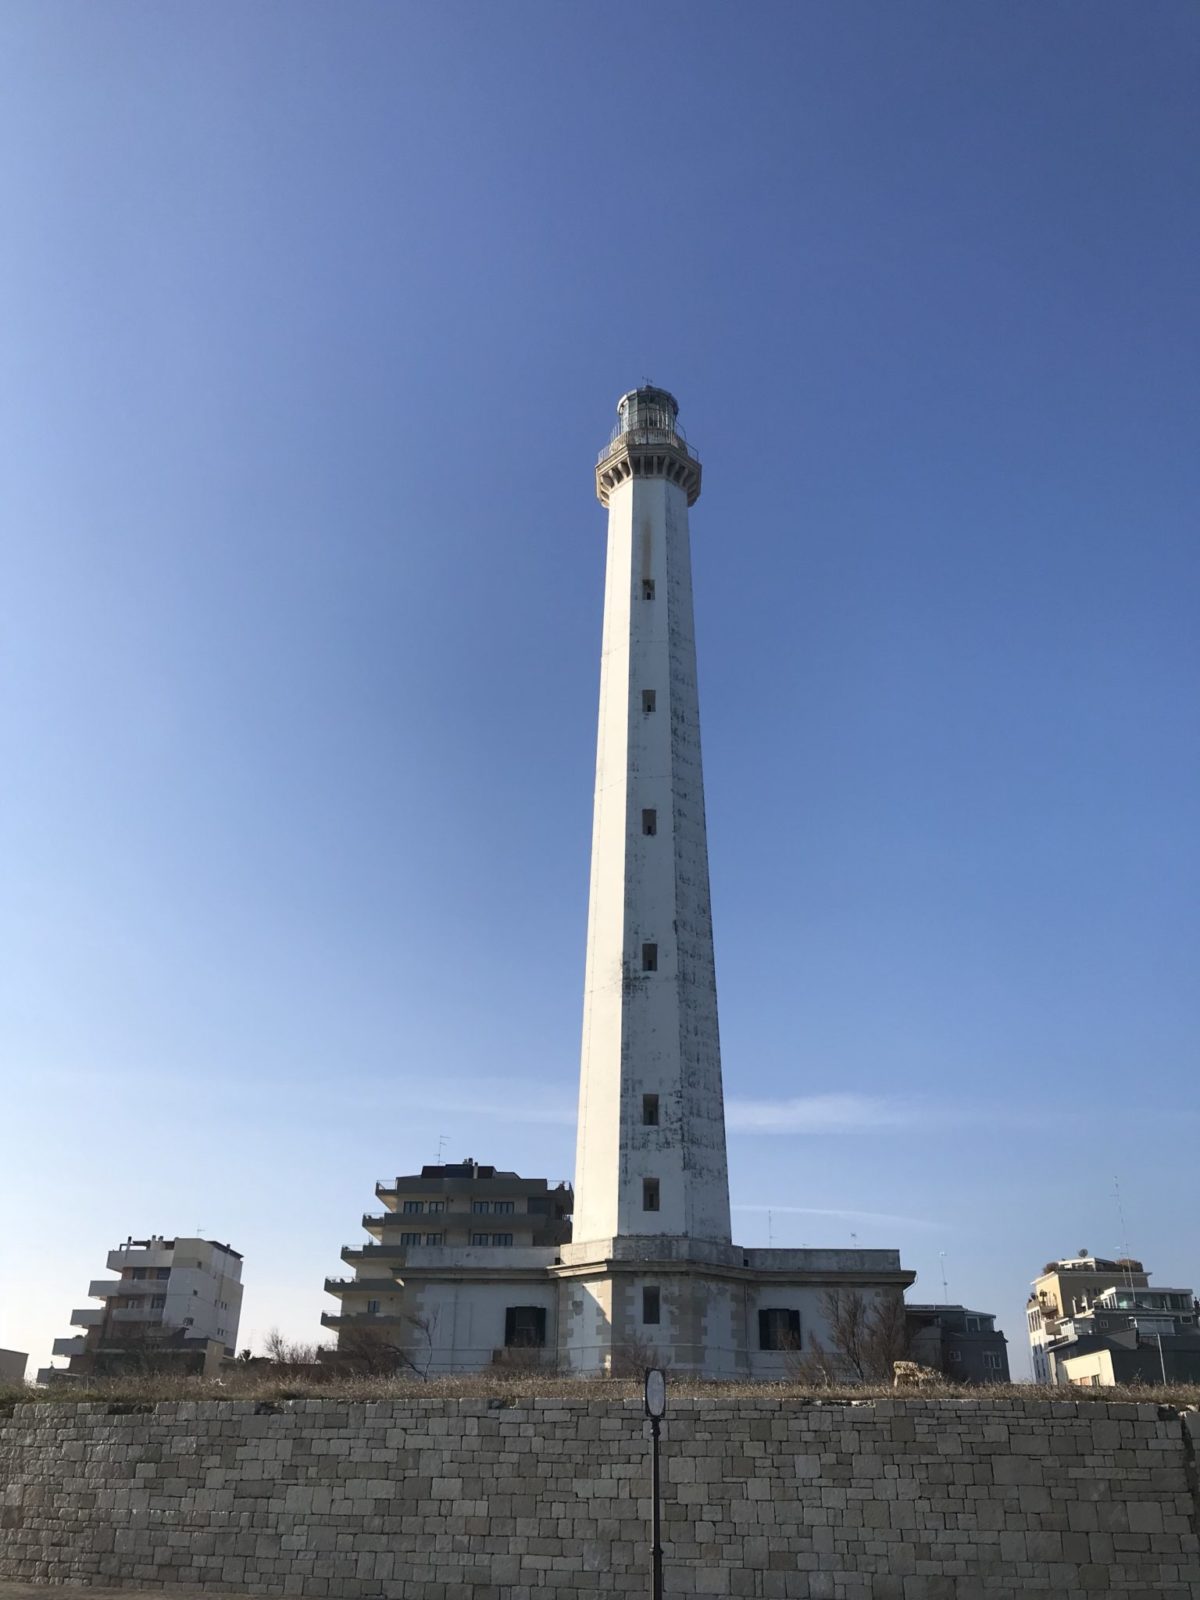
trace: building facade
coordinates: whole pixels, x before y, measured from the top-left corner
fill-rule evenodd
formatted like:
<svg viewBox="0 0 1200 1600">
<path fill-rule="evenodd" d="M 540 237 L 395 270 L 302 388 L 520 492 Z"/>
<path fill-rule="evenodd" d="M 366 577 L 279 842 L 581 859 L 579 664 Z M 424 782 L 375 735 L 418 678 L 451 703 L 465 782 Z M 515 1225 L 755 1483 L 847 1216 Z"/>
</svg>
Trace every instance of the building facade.
<svg viewBox="0 0 1200 1600">
<path fill-rule="evenodd" d="M 0 1348 L 0 1382 L 11 1384 L 20 1384 L 24 1382 L 29 1356 L 25 1353 Z"/>
<path fill-rule="evenodd" d="M 1052 1383 L 1088 1385 L 1200 1383 L 1200 1309 L 1192 1289 L 1135 1287 L 1119 1284 L 1099 1292 L 1087 1308 L 1057 1321 L 1057 1336 L 1046 1349 Z"/>
<path fill-rule="evenodd" d="M 995 1315 L 956 1305 L 908 1303 L 905 1308 L 912 1358 L 920 1364 L 942 1372 L 953 1381 L 977 1384 L 1010 1382 L 1006 1337 L 995 1327 Z"/>
<path fill-rule="evenodd" d="M 98 1375 L 146 1366 L 216 1375 L 223 1359 L 234 1356 L 242 1299 L 241 1256 L 227 1245 L 200 1238 L 152 1236 L 138 1241 L 130 1237 L 107 1257 L 107 1268 L 119 1275 L 114 1279 L 93 1280 L 87 1293 L 101 1304 L 73 1311 L 70 1324 L 83 1332 L 53 1341 L 52 1355 L 70 1357 L 68 1368 L 49 1367 L 39 1371 L 38 1382 L 51 1382 L 65 1376 Z"/>
<path fill-rule="evenodd" d="M 1131 1258 L 1103 1259 L 1082 1249 L 1076 1256 L 1048 1262 L 1039 1276 L 1033 1280 L 1031 1293 L 1027 1303 L 1027 1322 L 1035 1383 L 1051 1383 L 1055 1381 L 1048 1349 L 1060 1340 L 1060 1324 L 1066 1319 L 1086 1311 L 1099 1294 L 1119 1283 L 1130 1289 L 1148 1287 L 1149 1280 L 1141 1262 Z"/>
<path fill-rule="evenodd" d="M 701 464 L 678 424 L 678 405 L 667 391 L 647 385 L 620 397 L 615 430 L 595 469 L 595 492 L 609 515 L 581 1057 L 573 1227 L 570 1242 L 503 1246 L 423 1241 L 388 1244 L 381 1222 L 379 1253 L 351 1252 L 357 1277 L 328 1285 L 345 1306 L 375 1301 L 380 1316 L 418 1317 L 432 1370 L 483 1365 L 514 1308 L 544 1324 L 547 1360 L 585 1374 L 655 1362 L 705 1376 L 781 1377 L 815 1337 L 829 1345 L 829 1295 L 899 1296 L 913 1279 L 894 1250 L 765 1250 L 740 1247 L 732 1240 L 700 734 L 688 516 L 701 491 Z M 465 1336 L 457 1310 L 466 1300 L 471 1309 Z M 358 1287 L 377 1270 L 378 1294 Z M 389 1274 L 403 1294 L 389 1299 Z"/>
<path fill-rule="evenodd" d="M 342 1260 L 355 1269 L 353 1277 L 326 1279 L 325 1290 L 340 1301 L 337 1313 L 322 1313 L 322 1324 L 336 1332 L 341 1355 L 368 1358 L 373 1344 L 393 1351 L 400 1363 L 428 1375 L 477 1369 L 515 1359 L 554 1362 L 557 1345 L 557 1290 L 549 1272 L 569 1236 L 573 1194 L 569 1184 L 529 1178 L 469 1159 L 457 1164 L 426 1165 L 420 1172 L 376 1185 L 376 1195 L 385 1209 L 361 1219 L 372 1243 L 342 1248 Z"/>
</svg>

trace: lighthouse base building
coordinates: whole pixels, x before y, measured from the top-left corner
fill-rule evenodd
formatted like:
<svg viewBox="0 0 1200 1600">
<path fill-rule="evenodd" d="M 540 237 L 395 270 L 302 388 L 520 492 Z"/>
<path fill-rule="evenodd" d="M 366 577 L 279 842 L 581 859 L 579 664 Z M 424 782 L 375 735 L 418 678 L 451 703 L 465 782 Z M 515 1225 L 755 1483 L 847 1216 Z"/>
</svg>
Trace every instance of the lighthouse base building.
<svg viewBox="0 0 1200 1600">
<path fill-rule="evenodd" d="M 865 1301 L 901 1291 L 914 1280 L 893 1250 L 745 1250 L 732 1243 L 702 767 L 688 514 L 701 492 L 701 464 L 678 424 L 678 405 L 667 391 L 647 385 L 620 398 L 617 425 L 596 466 L 596 494 L 609 513 L 576 1165 L 570 1239 L 537 1242 L 514 1192 L 510 1211 L 472 1211 L 481 1224 L 460 1244 L 443 1227 L 401 1229 L 398 1258 L 344 1251 L 357 1276 L 326 1285 L 343 1299 L 338 1349 L 362 1337 L 370 1318 L 393 1318 L 395 1334 L 423 1352 L 426 1371 L 469 1370 L 518 1358 L 591 1374 L 655 1364 L 710 1377 L 777 1378 L 816 1341 L 829 1348 L 828 1291 L 857 1291 Z M 380 1289 L 376 1295 L 359 1288 L 365 1273 Z M 346 1311 L 364 1301 L 375 1311 Z"/>
<path fill-rule="evenodd" d="M 682 1249 L 675 1238 L 638 1238 L 608 1240 L 599 1252 L 594 1243 L 564 1246 L 561 1266 L 552 1269 L 560 1287 L 558 1365 L 579 1372 L 608 1372 L 652 1364 L 711 1378 L 780 1379 L 818 1341 L 827 1350 L 834 1342 L 827 1321 L 827 1292 L 855 1290 L 869 1300 L 884 1292 L 901 1293 L 915 1277 L 902 1269 L 897 1250 L 742 1249 L 732 1245 Z"/>
</svg>

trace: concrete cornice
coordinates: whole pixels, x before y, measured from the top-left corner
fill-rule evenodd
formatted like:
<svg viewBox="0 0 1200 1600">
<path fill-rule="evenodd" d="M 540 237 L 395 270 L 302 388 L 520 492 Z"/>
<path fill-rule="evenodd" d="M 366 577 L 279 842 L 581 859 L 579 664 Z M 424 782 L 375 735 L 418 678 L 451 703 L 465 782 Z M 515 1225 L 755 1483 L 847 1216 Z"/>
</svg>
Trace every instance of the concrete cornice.
<svg viewBox="0 0 1200 1600">
<path fill-rule="evenodd" d="M 679 1259 L 619 1259 L 610 1257 L 553 1266 L 547 1269 L 550 1277 L 556 1279 L 594 1279 L 607 1277 L 664 1278 L 672 1276 L 714 1279 L 744 1283 L 783 1284 L 823 1287 L 906 1288 L 915 1281 L 915 1272 L 900 1268 L 893 1270 L 863 1269 L 803 1269 L 791 1266 L 775 1269 Z"/>
<path fill-rule="evenodd" d="M 683 440 L 676 435 L 657 429 L 631 429 L 618 435 L 602 455 L 596 467 L 596 493 L 602 505 L 608 507 L 611 492 L 627 481 L 644 478 L 663 477 L 685 490 L 689 507 L 699 498 L 701 485 L 701 464 Z"/>
</svg>

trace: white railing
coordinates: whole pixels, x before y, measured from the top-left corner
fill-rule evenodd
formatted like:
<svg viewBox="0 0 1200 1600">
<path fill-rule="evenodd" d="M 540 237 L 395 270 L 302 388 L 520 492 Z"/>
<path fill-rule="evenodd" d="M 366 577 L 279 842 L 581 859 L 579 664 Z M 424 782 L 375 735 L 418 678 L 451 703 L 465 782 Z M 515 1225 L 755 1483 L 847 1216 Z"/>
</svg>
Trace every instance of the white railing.
<svg viewBox="0 0 1200 1600">
<path fill-rule="evenodd" d="M 615 453 L 619 445 L 626 443 L 636 445 L 664 445 L 684 453 L 691 459 L 699 463 L 698 453 L 676 432 L 652 428 L 635 428 L 622 431 L 618 427 L 607 447 L 598 454 L 597 465 L 601 465 Z"/>
</svg>

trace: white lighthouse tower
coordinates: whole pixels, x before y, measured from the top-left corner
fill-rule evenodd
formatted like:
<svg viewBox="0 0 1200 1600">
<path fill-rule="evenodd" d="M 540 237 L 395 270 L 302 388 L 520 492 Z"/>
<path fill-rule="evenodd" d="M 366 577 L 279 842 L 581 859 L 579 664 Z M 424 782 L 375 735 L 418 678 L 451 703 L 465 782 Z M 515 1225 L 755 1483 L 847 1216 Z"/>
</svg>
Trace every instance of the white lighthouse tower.
<svg viewBox="0 0 1200 1600">
<path fill-rule="evenodd" d="M 577 1152 L 574 1238 L 582 1242 L 618 1236 L 658 1236 L 730 1243 L 730 1220 L 697 689 L 688 515 L 700 492 L 701 466 L 678 428 L 676 400 L 665 390 L 649 387 L 626 393 L 618 403 L 618 425 L 597 469 L 597 495 L 608 510 L 608 540 Z"/>
<path fill-rule="evenodd" d="M 688 513 L 700 495 L 701 465 L 678 424 L 678 404 L 668 391 L 648 385 L 621 396 L 616 429 L 596 468 L 596 491 L 609 516 L 581 1067 L 573 1239 L 552 1271 L 560 1283 L 559 1360 L 580 1370 L 612 1370 L 651 1358 L 706 1375 L 777 1376 L 814 1333 L 824 1333 L 828 1291 L 899 1292 L 911 1279 L 893 1250 L 742 1250 L 732 1243 L 701 754 Z"/>
</svg>

